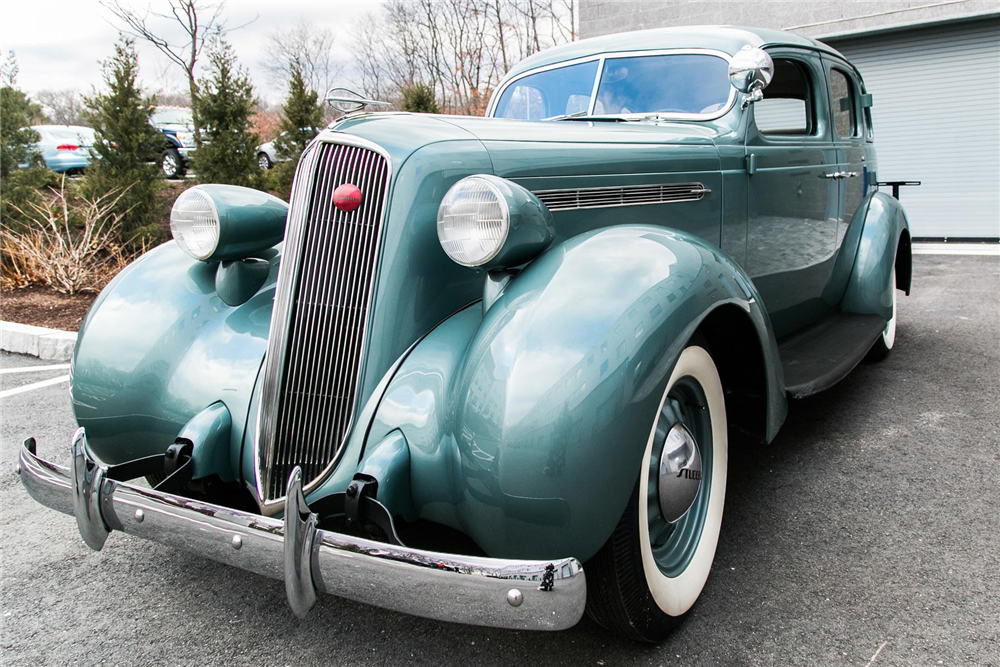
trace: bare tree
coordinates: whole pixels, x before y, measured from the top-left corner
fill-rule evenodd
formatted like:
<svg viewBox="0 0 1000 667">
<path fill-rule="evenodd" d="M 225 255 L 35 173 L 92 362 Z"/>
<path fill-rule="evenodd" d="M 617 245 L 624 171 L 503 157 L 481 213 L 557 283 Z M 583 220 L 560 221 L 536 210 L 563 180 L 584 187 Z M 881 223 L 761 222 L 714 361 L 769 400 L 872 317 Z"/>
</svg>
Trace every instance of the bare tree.
<svg viewBox="0 0 1000 667">
<path fill-rule="evenodd" d="M 101 4 L 113 14 L 125 27 L 123 32 L 148 42 L 184 71 L 188 84 L 189 96 L 195 109 L 199 91 L 196 76 L 196 66 L 207 40 L 213 35 L 221 36 L 248 24 L 229 28 L 222 16 L 226 1 L 210 2 L 203 0 L 168 0 L 169 13 L 154 12 L 148 7 L 143 11 L 135 10 L 118 0 L 102 0 Z M 178 25 L 185 36 L 180 43 L 173 42 L 165 36 L 171 27 L 175 29 Z M 200 147 L 201 143 L 199 118 L 195 110 L 193 117 L 196 144 Z"/>
<path fill-rule="evenodd" d="M 82 99 L 78 91 L 68 89 L 66 90 L 42 90 L 35 97 L 47 112 L 52 123 L 66 125 L 86 125 Z"/>
<path fill-rule="evenodd" d="M 277 30 L 268 36 L 264 49 L 263 67 L 268 71 L 273 84 L 283 89 L 291 77 L 293 69 L 298 68 L 307 86 L 322 95 L 330 88 L 343 69 L 342 64 L 336 61 L 332 54 L 335 39 L 332 29 L 320 27 L 301 17 L 292 28 Z"/>
<path fill-rule="evenodd" d="M 558 43 L 570 41 L 576 41 L 578 37 L 576 25 L 576 0 L 553 0 L 549 5 L 549 15 L 552 31 L 550 35 L 553 43 Z"/>
<path fill-rule="evenodd" d="M 387 0 L 378 16 L 369 15 L 361 25 L 355 41 L 356 67 L 365 93 L 398 102 L 401 90 L 422 82 L 431 86 L 447 113 L 481 114 L 492 91 L 509 67 L 522 58 L 555 44 L 575 39 L 575 0 Z"/>
<path fill-rule="evenodd" d="M 192 107 L 190 96 L 187 91 L 179 90 L 161 90 L 155 92 L 155 100 L 158 105 L 178 107 Z"/>
</svg>

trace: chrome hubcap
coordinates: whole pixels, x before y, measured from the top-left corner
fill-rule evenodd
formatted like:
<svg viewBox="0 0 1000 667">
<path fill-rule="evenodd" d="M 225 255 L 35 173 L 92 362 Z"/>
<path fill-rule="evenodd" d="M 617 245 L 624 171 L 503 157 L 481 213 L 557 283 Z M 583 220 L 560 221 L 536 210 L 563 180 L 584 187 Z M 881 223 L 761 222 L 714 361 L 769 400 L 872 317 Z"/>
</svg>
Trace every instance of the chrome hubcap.
<svg viewBox="0 0 1000 667">
<path fill-rule="evenodd" d="M 675 423 L 666 435 L 658 467 L 658 494 L 660 507 L 663 518 L 669 523 L 676 523 L 685 515 L 693 503 L 701 486 L 702 474 L 702 460 L 697 442 L 690 430 L 681 423 Z"/>
</svg>

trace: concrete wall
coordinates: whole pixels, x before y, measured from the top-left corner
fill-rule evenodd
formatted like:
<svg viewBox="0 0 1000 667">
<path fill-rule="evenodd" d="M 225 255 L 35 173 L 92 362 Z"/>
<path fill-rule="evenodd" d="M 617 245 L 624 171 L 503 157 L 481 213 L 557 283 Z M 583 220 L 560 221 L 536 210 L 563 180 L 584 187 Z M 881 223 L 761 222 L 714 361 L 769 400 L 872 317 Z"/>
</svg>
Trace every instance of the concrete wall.
<svg viewBox="0 0 1000 667">
<path fill-rule="evenodd" d="M 817 38 L 821 38 L 896 28 L 1000 12 L 1000 4 L 996 0 L 908 1 L 869 1 L 843 0 L 839 2 L 798 0 L 793 2 L 783 0 L 738 2 L 705 0 L 579 0 L 579 30 L 581 38 L 648 28 L 704 24 L 722 24 L 782 29 Z"/>
</svg>

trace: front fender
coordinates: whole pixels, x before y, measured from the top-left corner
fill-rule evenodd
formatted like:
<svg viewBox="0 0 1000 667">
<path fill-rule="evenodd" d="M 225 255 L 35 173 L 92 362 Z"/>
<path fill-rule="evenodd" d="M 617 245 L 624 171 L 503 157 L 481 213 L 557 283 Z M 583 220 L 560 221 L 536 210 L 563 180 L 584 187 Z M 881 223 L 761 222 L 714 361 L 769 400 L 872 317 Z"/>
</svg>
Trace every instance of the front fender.
<svg viewBox="0 0 1000 667">
<path fill-rule="evenodd" d="M 903 208 L 898 200 L 882 192 L 877 192 L 871 197 L 865 218 L 854 263 L 841 304 L 843 312 L 879 315 L 888 321 L 892 314 L 892 292 L 896 286 L 890 284 L 890 277 L 895 264 L 901 239 L 908 239 L 908 224 Z M 897 275 L 896 284 L 902 287 L 909 293 L 911 262 L 905 261 L 898 267 L 907 275 Z M 908 243 L 904 252 L 909 252 Z"/>
<path fill-rule="evenodd" d="M 781 377 L 769 325 L 746 275 L 719 251 L 693 236 L 656 227 L 622 226 L 579 235 L 545 253 L 520 273 L 483 317 L 478 305 L 464 310 L 438 327 L 413 350 L 389 385 L 373 420 L 367 442 L 376 443 L 397 428 L 409 445 L 412 510 L 419 516 L 461 529 L 492 557 L 547 557 L 563 552 L 586 560 L 602 546 L 619 519 L 636 482 L 643 451 L 664 388 L 676 359 L 703 319 L 716 308 L 735 304 L 754 322 L 770 373 L 768 389 L 780 393 Z"/>
<path fill-rule="evenodd" d="M 250 399 L 266 346 L 279 253 L 274 248 L 259 254 L 270 263 L 270 272 L 263 286 L 245 303 L 234 308 L 225 304 L 216 291 L 217 264 L 195 261 L 172 241 L 149 252 L 108 285 L 92 306 L 81 327 L 73 360 L 71 392 L 73 411 L 79 425 L 86 428 L 91 450 L 107 464 L 115 464 L 141 457 L 162 454 L 192 417 L 221 399 L 231 415 L 229 456 L 198 463 L 198 477 L 217 474 L 225 481 L 237 480 L 240 448 Z"/>
</svg>

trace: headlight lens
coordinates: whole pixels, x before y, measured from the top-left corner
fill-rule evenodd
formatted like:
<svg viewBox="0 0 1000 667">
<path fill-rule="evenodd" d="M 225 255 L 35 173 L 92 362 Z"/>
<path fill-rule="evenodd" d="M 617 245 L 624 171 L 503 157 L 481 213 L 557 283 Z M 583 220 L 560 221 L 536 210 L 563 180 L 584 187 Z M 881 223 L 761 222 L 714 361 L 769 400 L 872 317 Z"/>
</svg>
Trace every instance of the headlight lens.
<svg viewBox="0 0 1000 667">
<path fill-rule="evenodd" d="M 440 242 L 447 255 L 458 264 L 470 267 L 479 266 L 494 258 L 503 246 L 508 234 L 510 215 L 505 199 L 493 184 L 482 178 L 472 176 L 460 180 L 447 192 L 439 208 L 437 219 L 437 230 Z"/>
<path fill-rule="evenodd" d="M 192 134 L 187 133 L 177 132 L 176 137 L 183 147 L 194 147 L 194 138 Z"/>
<path fill-rule="evenodd" d="M 170 227 L 173 238 L 187 254 L 198 260 L 204 260 L 211 256 L 218 246 L 220 231 L 219 216 L 212 198 L 196 187 L 187 190 L 178 197 L 173 206 L 170 217 Z"/>
</svg>

